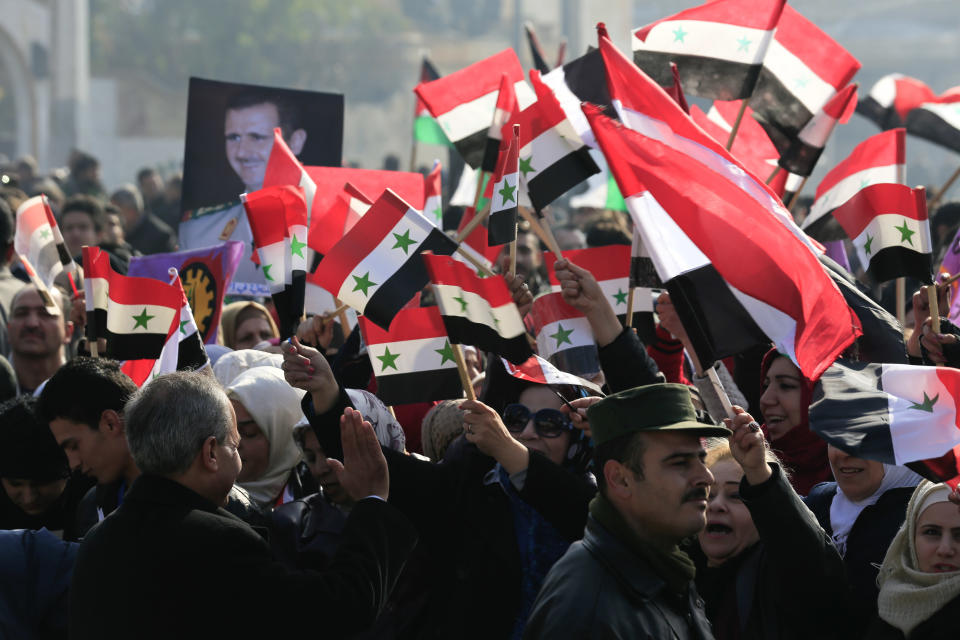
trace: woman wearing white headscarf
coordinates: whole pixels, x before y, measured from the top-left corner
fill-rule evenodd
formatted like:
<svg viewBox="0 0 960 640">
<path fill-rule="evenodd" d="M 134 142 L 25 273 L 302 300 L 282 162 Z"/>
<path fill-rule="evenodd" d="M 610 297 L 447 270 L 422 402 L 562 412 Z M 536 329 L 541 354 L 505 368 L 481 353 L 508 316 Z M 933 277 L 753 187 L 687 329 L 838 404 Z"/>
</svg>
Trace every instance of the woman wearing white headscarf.
<svg viewBox="0 0 960 640">
<path fill-rule="evenodd" d="M 867 638 L 887 639 L 926 640 L 954 639 L 960 636 L 960 510 L 948 499 L 952 490 L 946 485 L 923 481 L 916 489 L 907 507 L 906 520 L 889 547 L 879 573 L 880 594 L 878 600 L 879 616 L 867 632 Z"/>
<path fill-rule="evenodd" d="M 247 370 L 236 377 L 226 389 L 237 416 L 238 429 L 241 439 L 238 451 L 243 464 L 238 483 L 259 506 L 269 508 L 300 497 L 302 493 L 296 468 L 302 455 L 293 438 L 293 428 L 304 419 L 300 406 L 303 391 L 292 388 L 286 383 L 282 371 L 272 366 L 260 366 Z"/>
<path fill-rule="evenodd" d="M 849 630 L 852 635 L 859 636 L 876 614 L 877 588 L 877 570 L 891 541 L 903 522 L 906 507 L 914 488 L 921 480 L 920 476 L 904 467 L 853 457 L 832 446 L 828 446 L 827 455 L 835 481 L 817 484 L 806 499 L 807 505 L 816 516 L 821 526 L 832 538 L 844 560 L 850 588 L 850 600 Z"/>
</svg>

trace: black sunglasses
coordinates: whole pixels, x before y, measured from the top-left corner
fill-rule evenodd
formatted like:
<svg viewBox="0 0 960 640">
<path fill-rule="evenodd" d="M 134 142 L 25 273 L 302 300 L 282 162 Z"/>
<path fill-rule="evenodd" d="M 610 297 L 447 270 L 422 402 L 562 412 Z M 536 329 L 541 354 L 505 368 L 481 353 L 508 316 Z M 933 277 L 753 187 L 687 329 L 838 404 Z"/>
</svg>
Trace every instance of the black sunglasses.
<svg viewBox="0 0 960 640">
<path fill-rule="evenodd" d="M 504 409 L 502 418 L 505 426 L 512 433 L 521 433 L 532 418 L 536 432 L 540 437 L 549 438 L 556 438 L 566 431 L 571 430 L 572 424 L 568 416 L 556 409 L 544 408 L 534 413 L 527 407 L 521 404 L 509 404 Z"/>
</svg>

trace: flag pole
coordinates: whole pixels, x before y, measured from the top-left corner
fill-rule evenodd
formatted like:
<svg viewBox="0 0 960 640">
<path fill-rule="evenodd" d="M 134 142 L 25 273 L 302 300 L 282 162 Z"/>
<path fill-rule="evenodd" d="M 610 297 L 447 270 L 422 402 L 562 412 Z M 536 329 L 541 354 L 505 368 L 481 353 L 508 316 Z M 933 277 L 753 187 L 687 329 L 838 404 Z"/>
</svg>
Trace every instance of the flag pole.
<svg viewBox="0 0 960 640">
<path fill-rule="evenodd" d="M 635 287 L 629 285 L 628 290 L 627 303 L 626 316 L 624 326 L 628 328 L 632 327 L 632 321 L 634 301 Z"/>
<path fill-rule="evenodd" d="M 473 219 L 470 220 L 458 234 L 455 239 L 458 244 L 462 243 L 490 214 L 490 205 L 488 203 L 481 212 L 477 213 L 475 208 L 474 211 L 475 213 Z"/>
<path fill-rule="evenodd" d="M 451 346 L 454 354 L 460 379 L 468 400 L 473 401 L 477 399 L 467 371 L 464 356 L 461 347 L 459 343 L 453 343 Z"/>
<path fill-rule="evenodd" d="M 477 186 L 473 206 L 474 211 L 476 212 L 480 198 L 481 198 L 484 184 L 484 177 L 486 172 L 481 169 L 477 175 Z"/>
<path fill-rule="evenodd" d="M 936 193 L 931 200 L 928 206 L 928 210 L 932 210 L 937 206 L 944 195 L 958 178 L 960 178 L 960 165 L 951 176 Z"/>
<path fill-rule="evenodd" d="M 748 99 L 744 98 L 733 125 L 725 147 L 729 151 L 732 147 L 732 145 L 736 136 L 747 106 Z"/>
<path fill-rule="evenodd" d="M 778 165 L 768 177 L 765 182 L 768 186 L 779 173 L 781 171 L 781 167 Z"/>
<path fill-rule="evenodd" d="M 929 305 L 932 323 L 932 327 L 933 332 L 939 334 L 941 329 L 937 295 L 937 288 L 935 285 L 927 286 L 928 290 Z"/>
<path fill-rule="evenodd" d="M 346 312 L 350 305 L 345 304 L 338 298 L 334 298 L 335 304 L 337 304 L 337 308 L 331 316 L 335 315 L 338 316 L 344 336 L 347 336 L 348 320 Z"/>
<path fill-rule="evenodd" d="M 804 177 L 797 189 L 794 193 L 786 207 L 788 210 L 792 210 L 792 208 L 796 202 L 800 195 L 809 177 L 809 176 Z"/>
<path fill-rule="evenodd" d="M 468 252 L 462 249 L 462 247 L 458 245 L 457 249 L 457 253 L 473 265 L 479 271 L 485 276 L 490 276 L 495 275 L 488 267 L 479 261 L 472 255 Z"/>
<path fill-rule="evenodd" d="M 509 243 L 509 274 L 513 279 L 516 275 L 517 253 L 517 242 L 515 237 L 514 240 Z"/>
<path fill-rule="evenodd" d="M 563 257 L 557 242 L 549 228 L 549 225 L 541 225 L 534 214 L 529 211 L 526 207 L 518 206 L 519 213 L 530 225 L 533 231 L 544 243 L 559 261 Z"/>
<path fill-rule="evenodd" d="M 732 408 L 732 404 L 720 380 L 715 368 L 711 365 L 706 372 L 707 376 L 715 393 L 728 417 L 732 420 L 735 416 Z"/>
<path fill-rule="evenodd" d="M 898 322 L 903 326 L 905 323 L 905 279 L 902 277 L 896 279 L 895 291 L 896 301 L 896 314 Z"/>
</svg>

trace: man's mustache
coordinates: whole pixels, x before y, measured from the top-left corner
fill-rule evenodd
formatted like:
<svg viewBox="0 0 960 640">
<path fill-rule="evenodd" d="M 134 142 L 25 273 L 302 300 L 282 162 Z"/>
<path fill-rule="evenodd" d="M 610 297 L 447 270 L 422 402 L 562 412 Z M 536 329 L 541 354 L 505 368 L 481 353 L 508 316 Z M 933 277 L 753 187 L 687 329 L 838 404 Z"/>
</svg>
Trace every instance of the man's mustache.
<svg viewBox="0 0 960 640">
<path fill-rule="evenodd" d="M 684 494 L 682 502 L 692 501 L 699 500 L 707 500 L 708 495 L 707 489 L 703 487 L 698 487 L 689 491 Z"/>
</svg>

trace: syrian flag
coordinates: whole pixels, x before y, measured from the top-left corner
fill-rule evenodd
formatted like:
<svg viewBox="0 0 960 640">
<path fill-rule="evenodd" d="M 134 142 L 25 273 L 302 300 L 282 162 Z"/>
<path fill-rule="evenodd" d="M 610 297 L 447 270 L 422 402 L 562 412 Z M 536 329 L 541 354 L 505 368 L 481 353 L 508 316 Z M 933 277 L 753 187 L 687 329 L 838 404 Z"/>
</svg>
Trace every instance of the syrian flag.
<svg viewBox="0 0 960 640">
<path fill-rule="evenodd" d="M 801 130 L 814 115 L 820 112 L 829 100 L 848 85 L 861 66 L 860 62 L 845 49 L 787 3 L 780 16 L 773 38 L 763 60 L 763 66 L 750 102 L 756 118 L 788 139 L 796 138 Z"/>
<path fill-rule="evenodd" d="M 925 190 L 898 184 L 878 184 L 863 188 L 854 196 L 833 211 L 833 215 L 851 239 L 863 264 L 869 263 L 868 272 L 877 283 L 901 277 L 914 277 L 925 283 L 932 283 L 932 244 L 927 213 Z"/>
<path fill-rule="evenodd" d="M 269 156 L 264 176 L 263 187 L 290 185 L 302 188 L 306 204 L 306 223 L 308 226 L 311 219 L 312 207 L 315 198 L 317 187 L 315 183 L 285 142 L 280 128 L 274 128 L 274 143 Z M 301 241 L 306 241 L 306 234 L 300 236 Z"/>
<path fill-rule="evenodd" d="M 589 152 L 591 157 L 600 170 L 600 172 L 589 177 L 586 181 L 587 190 L 570 197 L 570 207 L 574 209 L 585 208 L 608 209 L 618 211 L 626 211 L 626 206 L 615 180 L 610 172 L 605 159 L 599 149 L 591 148 Z"/>
<path fill-rule="evenodd" d="M 382 328 L 388 329 L 396 313 L 429 282 L 421 254 L 424 250 L 447 256 L 456 250 L 456 243 L 389 188 L 383 193 L 366 214 L 331 250 L 323 259 L 316 271 L 316 282 Z"/>
<path fill-rule="evenodd" d="M 869 185 L 882 184 L 906 184 L 905 129 L 898 128 L 877 134 L 860 143 L 845 159 L 824 176 L 817 188 L 814 202 L 801 226 L 811 236 L 822 242 L 845 238 L 845 233 L 833 216 L 833 211 L 848 201 Z"/>
<path fill-rule="evenodd" d="M 524 29 L 533 62 L 533 67 L 543 74 L 547 73 L 551 69 L 546 60 L 538 39 L 534 30 L 533 24 L 529 21 L 524 23 Z"/>
<path fill-rule="evenodd" d="M 433 306 L 400 310 L 390 331 L 386 331 L 364 318 L 360 318 L 361 332 L 377 383 L 377 396 L 387 405 L 412 403 L 463 397 L 463 391 L 452 346 L 438 308 Z"/>
<path fill-rule="evenodd" d="M 442 168 L 439 160 L 435 160 L 433 168 L 429 174 L 424 178 L 424 205 L 423 212 L 426 217 L 433 221 L 438 228 L 443 229 L 442 185 Z"/>
<path fill-rule="evenodd" d="M 814 380 L 860 333 L 859 322 L 819 263 L 812 247 L 804 242 L 801 231 L 783 219 L 782 205 L 767 190 L 757 192 L 758 185 L 731 157 L 712 152 L 683 135 L 683 128 L 707 139 L 691 120 L 660 90 L 660 94 L 674 111 L 660 111 L 659 116 L 677 125 L 667 132 L 662 126 L 648 134 L 623 128 L 593 109 L 584 108 L 632 213 L 651 254 L 658 272 L 671 291 L 669 281 L 683 275 L 695 282 L 693 273 L 710 264 L 749 315 L 782 352 L 789 355 L 808 379 Z M 711 315 L 716 312 L 711 304 L 727 291 L 714 283 L 713 290 L 696 287 L 697 301 Z M 601 50 L 610 41 L 601 37 Z"/>
<path fill-rule="evenodd" d="M 64 267 L 73 264 L 67 251 L 55 219 L 45 195 L 41 194 L 25 201 L 17 208 L 14 246 L 16 253 L 27 258 L 40 281 L 48 288 L 53 286 L 54 280 Z"/>
<path fill-rule="evenodd" d="M 607 115 L 615 116 L 606 82 L 606 75 L 602 56 L 598 50 L 594 49 L 585 54 L 541 76 L 542 82 L 550 88 L 577 134 L 584 143 L 592 148 L 596 147 L 592 132 L 581 108 L 581 104 L 585 102 L 605 107 Z"/>
<path fill-rule="evenodd" d="M 686 10 L 643 27 L 633 33 L 632 43 L 634 62 L 663 87 L 671 83 L 669 62 L 675 62 L 679 69 L 684 91 L 689 94 L 715 99 L 726 100 L 749 98 L 760 74 L 764 58 L 786 0 L 717 0 Z"/>
<path fill-rule="evenodd" d="M 442 129 L 464 159 L 466 163 L 475 168 L 480 166 L 483 158 L 488 129 L 493 121 L 501 78 L 504 72 L 513 84 L 519 108 L 523 108 L 534 102 L 535 97 L 524 81 L 523 71 L 515 52 L 511 48 L 501 52 L 437 80 L 419 84 L 414 90 L 430 112 L 438 121 Z"/>
<path fill-rule="evenodd" d="M 347 201 L 348 207 L 348 212 L 345 219 L 343 230 L 343 234 L 349 232 L 366 213 L 374 203 L 374 199 L 365 193 L 358 187 L 348 181 L 343 188 L 344 196 Z"/>
<path fill-rule="evenodd" d="M 779 165 L 785 170 L 797 175 L 806 176 L 810 175 L 826 144 L 829 137 L 837 123 L 846 123 L 853 113 L 857 103 L 857 85 L 853 84 L 848 86 L 833 97 L 802 129 L 780 156 Z"/>
<path fill-rule="evenodd" d="M 436 300 L 451 342 L 471 345 L 496 354 L 518 364 L 528 359 L 532 353 L 521 316 L 502 278 L 498 277 L 480 278 L 467 266 L 446 256 L 424 255 L 423 260 L 433 286 Z"/>
<path fill-rule="evenodd" d="M 309 315 L 321 315 L 325 313 L 331 313 L 340 307 L 333 294 L 322 287 L 317 282 L 315 273 L 309 273 L 306 279 L 305 304 L 305 313 Z M 355 310 L 349 308 L 344 311 L 348 327 L 341 327 L 345 336 L 357 325 L 358 317 Z M 333 321 L 340 324 L 341 320 L 338 314 L 333 317 Z"/>
<path fill-rule="evenodd" d="M 483 159 L 481 163 L 481 170 L 488 172 L 495 172 L 503 138 L 502 127 L 519 111 L 512 81 L 505 72 L 501 77 L 496 106 L 493 117 L 487 136 Z"/>
<path fill-rule="evenodd" d="M 866 117 L 885 130 L 904 126 L 909 112 L 924 103 L 936 101 L 936 96 L 931 88 L 919 80 L 895 73 L 883 77 L 874 84 L 867 97 L 861 100 L 857 106 L 856 112 Z"/>
<path fill-rule="evenodd" d="M 531 80 L 537 95 L 537 101 L 522 111 L 504 127 L 503 136 L 510 135 L 513 125 L 520 125 L 519 169 L 522 183 L 535 209 L 540 211 L 556 199 L 600 170 L 590 156 L 588 148 L 580 139 L 550 88 L 541 81 L 538 72 L 531 71 Z"/>
<path fill-rule="evenodd" d="M 561 293 L 551 291 L 537 296 L 534 300 L 527 319 L 531 324 L 537 343 L 537 352 L 558 368 L 574 374 L 592 376 L 601 370 L 597 346 L 589 321 L 581 312 L 564 302 Z"/>
<path fill-rule="evenodd" d="M 840 360 L 826 370 L 815 387 L 809 417 L 811 429 L 827 442 L 853 456 L 894 465 L 905 465 L 933 482 L 946 482 L 955 488 L 960 478 L 960 422 L 957 405 L 960 394 L 960 370 L 944 367 L 848 362 Z"/>
<path fill-rule="evenodd" d="M 777 167 L 779 153 L 761 125 L 750 117 L 753 113 L 748 105 L 744 111 L 738 131 L 731 148 L 730 153 L 736 158 L 754 175 L 765 180 Z M 689 111 L 691 118 L 718 143 L 726 145 L 742 101 L 715 101 L 708 112 L 704 113 L 697 105 L 693 105 Z M 778 194 L 782 194 L 789 174 L 780 170 L 768 186 Z"/>
<path fill-rule="evenodd" d="M 908 133 L 930 141 L 954 151 L 960 152 L 960 92 L 960 88 L 955 88 L 947 97 L 941 96 L 937 102 L 923 103 L 909 112 L 906 121 L 906 128 Z"/>
<path fill-rule="evenodd" d="M 517 221 L 520 178 L 518 157 L 519 137 L 518 127 L 514 127 L 505 150 L 501 155 L 497 166 L 492 189 L 491 212 L 487 222 L 488 228 L 488 242 L 491 246 L 507 244 L 516 240 L 517 234 Z"/>
<path fill-rule="evenodd" d="M 417 95 L 415 108 L 413 135 L 414 142 L 447 146 L 451 146 L 450 143 L 439 124 L 433 117 L 422 100 Z M 419 82 L 421 84 L 439 79 L 440 75 L 425 55 L 422 60 Z"/>
<path fill-rule="evenodd" d="M 107 339 L 107 356 L 118 360 L 159 359 L 166 341 L 179 329 L 183 297 L 179 281 L 173 285 L 155 279 L 122 276 L 113 271 L 106 254 L 96 247 L 84 247 L 85 287 L 87 295 L 88 325 L 94 335 L 87 335 L 92 341 L 102 337 Z"/>
<path fill-rule="evenodd" d="M 242 196 L 263 272 L 280 319 L 281 339 L 294 335 L 303 312 L 307 266 L 306 239 L 306 204 L 301 187 L 289 186 L 269 187 Z"/>
<path fill-rule="evenodd" d="M 559 370 L 546 360 L 539 356 L 533 354 L 528 360 L 516 365 L 501 357 L 501 361 L 508 375 L 520 380 L 546 385 L 568 385 L 584 387 L 602 398 L 603 394 L 599 386 L 594 383 L 564 371 Z"/>
<path fill-rule="evenodd" d="M 458 251 L 453 254 L 453 258 L 466 264 L 472 269 L 476 268 L 464 257 L 460 253 L 465 251 L 492 273 L 493 266 L 502 250 L 502 245 L 491 246 L 488 240 L 488 233 L 487 226 L 481 223 L 477 225 L 471 233 L 460 243 Z M 476 214 L 472 206 L 466 209 L 461 219 L 458 234 L 463 231 Z"/>
</svg>

